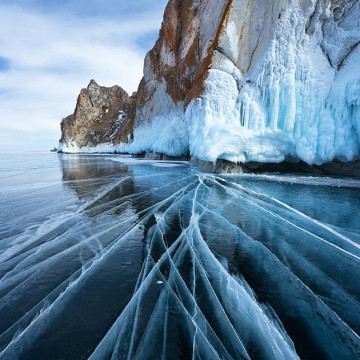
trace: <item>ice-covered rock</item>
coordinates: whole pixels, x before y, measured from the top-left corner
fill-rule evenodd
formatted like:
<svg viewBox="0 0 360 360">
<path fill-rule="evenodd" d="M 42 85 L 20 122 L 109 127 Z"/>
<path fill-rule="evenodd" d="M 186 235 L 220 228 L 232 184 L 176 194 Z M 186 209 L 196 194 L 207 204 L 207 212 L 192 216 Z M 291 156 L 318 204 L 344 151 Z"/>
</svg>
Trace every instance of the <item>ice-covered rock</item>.
<svg viewBox="0 0 360 360">
<path fill-rule="evenodd" d="M 145 82 L 154 76 L 154 64 L 164 64 L 165 68 L 178 69 L 188 63 L 183 57 L 189 50 L 188 42 L 194 41 L 198 43 L 195 64 L 183 73 L 173 71 L 170 79 L 165 78 L 166 69 L 157 69 L 155 91 L 158 106 L 166 105 L 168 116 L 164 116 L 164 112 L 148 114 L 141 109 L 153 108 L 154 94 L 139 110 L 136 119 L 133 143 L 128 151 L 153 150 L 167 154 L 177 152 L 180 132 L 170 130 L 173 126 L 173 113 L 179 101 L 183 101 L 183 124 L 177 116 L 180 129 L 185 125 L 183 144 L 188 143 L 190 154 L 202 160 L 226 159 L 235 162 L 280 162 L 287 159 L 304 161 L 309 164 L 322 164 L 334 160 L 347 161 L 359 159 L 360 111 L 359 103 L 360 61 L 360 3 L 356 1 L 266 1 L 235 0 L 221 2 L 207 1 L 187 3 L 186 7 L 193 9 L 194 15 L 191 27 L 186 20 L 186 35 L 179 36 L 173 62 L 169 65 L 169 50 L 156 51 L 157 57 L 148 56 L 145 64 Z M 161 132 L 156 139 L 151 136 L 145 141 L 142 132 L 148 122 L 155 123 L 162 121 L 167 143 L 162 145 Z M 183 89 L 183 97 L 177 99 L 169 89 L 170 84 L 177 89 Z M 182 10 L 173 11 L 172 24 L 183 16 Z M 193 81 L 184 86 L 183 79 L 187 73 Z M 154 52 L 164 40 L 163 30 Z M 166 15 L 163 28 L 170 29 Z M 176 1 L 170 1 L 168 8 L 174 8 Z M 170 102 L 163 99 L 173 99 L 173 107 L 169 106 Z M 184 33 L 175 27 L 177 34 Z"/>
<path fill-rule="evenodd" d="M 294 1 L 289 3 L 284 1 L 266 2 L 237 0 L 232 2 L 205 84 L 205 90 L 200 101 L 192 102 L 185 114 L 191 130 L 189 140 L 191 153 L 201 159 L 213 161 L 219 158 L 237 162 L 257 161 L 262 162 L 280 162 L 289 158 L 302 160 L 309 164 L 322 164 L 333 160 L 348 161 L 359 158 L 359 110 L 357 89 L 360 76 L 360 3 L 356 1 Z"/>
<path fill-rule="evenodd" d="M 192 1 L 169 0 L 158 41 L 145 58 L 144 75 L 137 92 L 136 109 L 121 132 L 121 141 L 113 151 L 136 153 L 151 151 L 173 156 L 189 154 L 201 160 L 214 162 L 219 159 L 244 163 L 253 161 L 260 162 L 302 161 L 308 164 L 320 165 L 334 160 L 345 162 L 360 159 L 360 2 L 356 0 L 278 0 L 274 1 L 252 0 L 210 0 Z"/>
</svg>

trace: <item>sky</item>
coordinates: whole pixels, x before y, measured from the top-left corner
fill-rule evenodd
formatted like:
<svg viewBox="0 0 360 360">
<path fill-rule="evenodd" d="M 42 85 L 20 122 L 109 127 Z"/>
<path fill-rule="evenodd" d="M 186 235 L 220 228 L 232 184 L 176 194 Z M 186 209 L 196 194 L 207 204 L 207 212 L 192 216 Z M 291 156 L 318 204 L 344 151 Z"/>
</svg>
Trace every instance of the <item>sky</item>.
<svg viewBox="0 0 360 360">
<path fill-rule="evenodd" d="M 142 76 L 144 56 L 153 46 L 157 38 L 167 0 L 0 0 L 0 152 L 48 151 L 58 144 L 60 136 L 60 120 L 74 111 L 77 96 L 82 88 L 86 87 L 91 79 L 95 79 L 99 85 L 106 86 L 119 85 L 129 93 L 135 92 Z"/>
</svg>

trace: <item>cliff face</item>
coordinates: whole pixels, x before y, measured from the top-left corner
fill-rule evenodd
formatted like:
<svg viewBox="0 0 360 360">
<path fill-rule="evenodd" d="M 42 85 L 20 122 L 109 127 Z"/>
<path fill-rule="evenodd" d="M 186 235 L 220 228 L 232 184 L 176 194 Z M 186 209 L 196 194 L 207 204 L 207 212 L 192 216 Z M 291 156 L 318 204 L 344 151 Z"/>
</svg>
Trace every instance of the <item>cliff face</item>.
<svg viewBox="0 0 360 360">
<path fill-rule="evenodd" d="M 78 97 L 76 107 L 74 113 L 63 119 L 61 123 L 61 129 L 62 135 L 59 146 L 59 151 L 70 152 L 77 152 L 82 148 L 92 148 L 103 143 L 117 143 L 121 141 L 126 142 L 127 138 L 122 137 L 123 129 L 133 112 L 135 101 L 135 96 L 129 97 L 127 93 L 117 85 L 109 88 L 100 86 L 92 79 L 87 88 L 82 89 Z"/>
<path fill-rule="evenodd" d="M 159 38 L 153 50 L 145 58 L 144 77 L 140 84 L 137 95 L 135 109 L 124 127 L 118 132 L 122 134 L 120 143 L 113 148 L 117 151 L 135 153 L 151 151 L 177 156 L 188 153 L 200 159 L 210 161 L 221 159 L 237 162 L 260 162 L 303 161 L 309 164 L 322 164 L 333 160 L 348 161 L 358 159 L 360 154 L 360 2 L 356 0 L 197 0 L 169 0 Z"/>
<path fill-rule="evenodd" d="M 358 1 L 303 0 L 291 1 L 234 0 L 221 2 L 209 1 L 187 2 L 186 7 L 194 12 L 189 23 L 181 5 L 174 1 L 170 2 L 167 10 L 172 16 L 166 15 L 163 26 L 177 33 L 177 42 L 169 41 L 163 30 L 155 49 L 148 56 L 145 63 L 145 83 L 154 78 L 153 88 L 144 99 L 135 119 L 134 143 L 124 149 L 131 151 L 154 151 L 176 156 L 188 151 L 202 160 L 213 161 L 223 159 L 235 162 L 274 162 L 302 160 L 310 164 L 320 164 L 334 160 L 347 161 L 359 158 L 360 113 L 359 100 L 360 68 L 359 63 L 360 21 L 360 5 Z M 156 64 L 171 64 L 170 80 L 166 75 L 170 71 Z M 187 36 L 176 28 L 180 23 Z M 138 141 L 147 132 L 147 141 Z M 155 104 L 163 110 L 158 112 Z M 186 61 L 186 56 L 194 61 Z"/>
<path fill-rule="evenodd" d="M 170 0 L 165 11 L 163 23 L 160 31 L 159 38 L 155 46 L 147 55 L 145 59 L 144 76 L 139 88 L 139 100 L 136 117 L 137 124 L 143 121 L 151 121 L 154 117 L 168 114 L 179 109 L 184 110 L 184 107 L 201 94 L 206 73 L 213 51 L 216 39 L 219 33 L 228 2 L 224 0 L 215 1 L 211 0 L 200 1 L 186 0 Z"/>
<path fill-rule="evenodd" d="M 302 160 L 309 164 L 320 164 L 334 160 L 347 161 L 357 159 L 359 155 L 360 116 L 359 99 L 360 69 L 359 63 L 360 53 L 360 4 L 357 0 L 345 1 L 256 1 L 234 0 L 231 4 L 206 82 L 206 90 L 200 102 L 191 104 L 186 113 L 190 131 L 189 140 L 191 153 L 202 159 L 213 161 L 218 158 L 234 161 L 280 162 L 284 160 Z"/>
<path fill-rule="evenodd" d="M 120 151 L 129 152 L 157 151 L 172 156 L 179 156 L 188 153 L 187 131 L 184 117 L 185 109 L 190 102 L 200 96 L 204 88 L 204 82 L 207 76 L 207 72 L 225 15 L 230 4 L 228 0 L 205 0 L 201 1 L 187 0 L 170 0 L 165 10 L 164 18 L 158 39 L 154 47 L 146 56 L 144 63 L 144 76 L 139 86 L 137 94 L 136 113 L 127 129 L 134 141 L 129 146 L 119 146 Z M 135 128 L 137 136 L 133 134 Z M 166 128 L 166 133 L 162 132 Z"/>
</svg>

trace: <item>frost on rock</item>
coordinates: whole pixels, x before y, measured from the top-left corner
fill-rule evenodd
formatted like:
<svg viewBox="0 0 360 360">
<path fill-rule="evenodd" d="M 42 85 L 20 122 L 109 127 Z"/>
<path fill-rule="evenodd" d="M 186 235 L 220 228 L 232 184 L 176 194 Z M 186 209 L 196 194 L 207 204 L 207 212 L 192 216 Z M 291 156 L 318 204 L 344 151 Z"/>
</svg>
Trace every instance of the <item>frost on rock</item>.
<svg viewBox="0 0 360 360">
<path fill-rule="evenodd" d="M 273 34 L 265 50 L 260 53 L 255 47 L 248 63 L 240 57 L 244 54 L 239 49 L 239 30 L 236 25 L 245 19 L 238 19 L 242 1 L 235 1 L 234 9 L 230 14 L 229 22 L 220 40 L 219 47 L 222 53 L 216 53 L 213 65 L 206 83 L 206 89 L 200 101 L 194 101 L 187 110 L 186 115 L 190 131 L 190 152 L 201 159 L 214 161 L 219 158 L 234 161 L 280 162 L 289 158 L 302 160 L 310 164 L 320 164 L 334 160 L 349 161 L 359 158 L 359 133 L 360 109 L 359 105 L 360 57 L 360 46 L 355 47 L 342 63 L 329 63 L 328 55 L 321 49 L 324 36 L 343 36 L 342 40 L 328 50 L 348 45 L 347 31 L 338 28 L 332 14 L 328 15 L 328 23 L 333 25 L 329 34 L 323 34 L 320 21 L 314 25 L 314 32 L 311 37 L 305 32 L 310 10 L 301 10 L 300 1 L 295 1 L 281 14 L 281 18 L 274 29 L 263 29 L 262 32 L 272 30 Z M 360 12 L 358 3 L 351 8 L 348 17 L 353 19 L 355 28 L 350 29 L 354 39 L 360 40 Z M 264 35 L 259 33 L 260 47 Z"/>
<path fill-rule="evenodd" d="M 289 3 L 280 0 L 265 5 L 260 1 L 235 0 L 230 7 L 217 43 L 213 51 L 211 63 L 204 85 L 204 91 L 200 97 L 192 101 L 183 114 L 188 129 L 180 134 L 175 131 L 166 133 L 166 144 L 162 144 L 160 131 L 149 147 L 165 154 L 177 153 L 179 136 L 183 136 L 182 143 L 189 142 L 190 154 L 204 160 L 212 161 L 224 159 L 236 162 L 274 162 L 302 160 L 309 164 L 321 164 L 334 160 L 347 161 L 359 159 L 360 117 L 359 93 L 360 71 L 360 2 L 305 2 L 300 0 Z M 143 141 L 135 134 L 136 143 Z M 167 121 L 172 122 L 171 115 Z"/>
<path fill-rule="evenodd" d="M 277 1 L 249 0 L 185 2 L 171 0 L 167 6 L 159 38 L 155 46 L 145 58 L 144 77 L 139 86 L 136 99 L 136 108 L 119 128 L 119 136 L 110 139 L 116 146 L 116 151 L 138 153 L 146 151 L 175 156 L 189 154 L 202 160 L 211 161 L 223 159 L 235 162 L 265 162 L 300 161 L 318 165 L 336 160 L 343 162 L 360 159 L 360 2 L 356 0 L 333 0 L 319 1 L 311 0 Z"/>
<path fill-rule="evenodd" d="M 86 153 L 114 153 L 118 152 L 118 150 L 116 146 L 111 143 L 102 143 L 95 146 L 88 146 L 78 147 L 76 143 L 71 143 L 67 144 L 63 143 L 60 143 L 58 148 L 58 152 L 69 153 L 67 154 Z"/>
<path fill-rule="evenodd" d="M 134 95 L 129 97 L 127 93 L 119 86 L 107 87 L 100 86 L 92 79 L 87 88 L 82 89 L 78 97 L 76 107 L 74 113 L 63 119 L 61 123 L 61 129 L 62 135 L 59 142 L 58 151 L 71 153 L 82 152 L 96 152 L 107 144 L 113 144 L 119 142 L 118 139 L 121 138 L 121 131 L 125 126 L 128 115 L 132 113 L 135 101 Z"/>
</svg>

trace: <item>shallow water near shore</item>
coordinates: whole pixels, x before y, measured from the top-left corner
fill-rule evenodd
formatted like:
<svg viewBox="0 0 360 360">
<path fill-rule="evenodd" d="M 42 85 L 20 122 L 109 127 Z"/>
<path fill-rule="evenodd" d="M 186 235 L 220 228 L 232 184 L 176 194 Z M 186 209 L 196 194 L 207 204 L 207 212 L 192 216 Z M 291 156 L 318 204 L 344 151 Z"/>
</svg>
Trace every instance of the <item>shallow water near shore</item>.
<svg viewBox="0 0 360 360">
<path fill-rule="evenodd" d="M 15 154 L 0 156 L 0 359 L 9 359 L 323 359 L 360 359 L 360 180 L 346 178 L 267 174 L 261 175 L 218 175 L 202 173 L 185 162 L 147 160 L 111 155 Z"/>
</svg>

